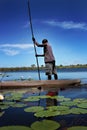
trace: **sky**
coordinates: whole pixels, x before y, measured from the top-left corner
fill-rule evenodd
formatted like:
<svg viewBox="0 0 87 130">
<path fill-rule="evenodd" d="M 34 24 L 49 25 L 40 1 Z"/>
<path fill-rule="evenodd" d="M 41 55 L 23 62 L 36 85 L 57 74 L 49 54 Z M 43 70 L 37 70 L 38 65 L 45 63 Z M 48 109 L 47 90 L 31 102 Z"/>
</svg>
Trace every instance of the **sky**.
<svg viewBox="0 0 87 130">
<path fill-rule="evenodd" d="M 52 47 L 53 51 L 56 61 L 56 65 L 72 65 L 83 64 L 87 64 L 87 0 L 29 0 L 30 3 L 31 18 L 33 31 L 34 35 L 35 38 L 38 43 L 42 43 L 42 41 L 44 38 L 48 39 L 49 43 Z M 32 37 L 29 18 L 28 1 L 28 0 L 0 0 L 0 67 L 26 67 L 30 66 L 34 64 L 37 65 Z M 44 58 L 42 57 L 38 57 L 39 66 L 40 65 L 44 65 Z M 42 48 L 40 48 L 36 47 L 37 54 L 43 54 L 43 52 Z"/>
</svg>

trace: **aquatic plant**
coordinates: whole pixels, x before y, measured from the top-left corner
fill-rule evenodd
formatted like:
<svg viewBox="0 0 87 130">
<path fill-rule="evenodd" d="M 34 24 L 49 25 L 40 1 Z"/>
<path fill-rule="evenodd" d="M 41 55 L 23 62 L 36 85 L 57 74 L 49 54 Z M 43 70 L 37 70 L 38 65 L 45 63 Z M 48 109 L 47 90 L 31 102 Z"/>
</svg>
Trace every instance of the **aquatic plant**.
<svg viewBox="0 0 87 130">
<path fill-rule="evenodd" d="M 40 106 L 34 106 L 26 108 L 23 110 L 26 112 L 35 112 L 42 111 L 44 108 Z"/>
<path fill-rule="evenodd" d="M 76 106 L 78 104 L 72 101 L 63 101 L 65 102 L 60 102 L 61 105 L 68 106 Z"/>
<path fill-rule="evenodd" d="M 43 120 L 41 121 L 37 121 L 33 123 L 32 123 L 30 127 L 22 126 L 16 126 L 18 125 L 14 126 L 6 126 L 0 127 L 0 130 L 55 130 L 60 127 L 60 124 L 55 121 L 49 120 Z"/>
<path fill-rule="evenodd" d="M 78 107 L 83 108 L 87 108 L 87 103 L 85 102 L 81 102 L 83 103 L 77 104 Z"/>
<path fill-rule="evenodd" d="M 76 108 L 72 108 L 71 110 L 70 108 L 70 113 L 75 114 L 86 114 L 87 112 L 87 110 L 86 109 Z"/>
<path fill-rule="evenodd" d="M 63 96 L 54 96 L 50 98 L 52 99 L 56 99 L 56 100 L 61 102 L 62 101 L 70 101 L 71 99 L 70 98 L 66 98 Z"/>
<path fill-rule="evenodd" d="M 0 109 L 3 110 L 9 108 L 9 105 L 5 104 L 0 104 Z"/>
<path fill-rule="evenodd" d="M 20 101 L 23 95 L 23 93 L 22 93 L 12 92 L 14 93 L 10 93 L 10 94 L 5 96 L 5 100 L 16 101 Z"/>
<path fill-rule="evenodd" d="M 39 101 L 40 99 L 40 97 L 38 96 L 31 96 L 25 99 L 22 100 L 26 101 Z"/>
<path fill-rule="evenodd" d="M 73 100 L 73 102 L 82 103 L 83 102 L 87 103 L 87 99 L 83 98 L 77 98 Z"/>
<path fill-rule="evenodd" d="M 68 130 L 87 130 L 87 127 L 85 126 L 74 126 L 67 129 Z"/>
<path fill-rule="evenodd" d="M 51 111 L 57 110 L 60 111 L 58 110 L 62 111 L 65 110 L 69 110 L 69 107 L 65 106 L 50 106 L 45 108 L 47 108 L 47 109 Z"/>
<path fill-rule="evenodd" d="M 12 105 L 9 106 L 14 107 L 15 107 L 19 108 L 27 106 L 26 104 L 20 103 L 16 103 Z"/>
<path fill-rule="evenodd" d="M 2 114 L 6 113 L 3 111 L 1 112 L 0 113 L 0 117 L 4 115 Z"/>
<path fill-rule="evenodd" d="M 24 126 L 3 126 L 5 127 L 0 127 L 0 130 L 33 130 L 31 128 Z"/>
<path fill-rule="evenodd" d="M 32 124 L 31 127 L 33 130 L 55 130 L 60 127 L 60 124 L 58 122 L 50 120 L 44 120 L 40 121 L 37 121 Z"/>
<path fill-rule="evenodd" d="M 34 114 L 34 116 L 39 117 L 49 117 L 56 116 L 60 115 L 60 112 L 58 111 L 54 111 L 46 110 L 42 110 L 44 111 L 39 111 Z"/>
</svg>

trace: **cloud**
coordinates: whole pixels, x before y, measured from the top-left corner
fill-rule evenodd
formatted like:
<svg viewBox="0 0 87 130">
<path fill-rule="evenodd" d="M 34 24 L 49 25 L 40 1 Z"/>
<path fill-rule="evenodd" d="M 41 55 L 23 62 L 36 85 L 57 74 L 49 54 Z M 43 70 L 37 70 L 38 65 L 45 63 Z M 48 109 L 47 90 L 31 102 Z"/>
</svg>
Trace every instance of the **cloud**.
<svg viewBox="0 0 87 130">
<path fill-rule="evenodd" d="M 26 50 L 27 52 L 27 50 L 30 51 L 27 49 L 32 48 L 33 48 L 33 44 L 1 44 L 0 47 L 0 51 L 4 52 L 6 55 L 12 56 L 17 55 Z"/>
<path fill-rule="evenodd" d="M 12 56 L 19 54 L 19 51 L 16 50 L 6 49 L 1 50 L 7 55 Z"/>
<path fill-rule="evenodd" d="M 7 48 L 5 47 L 11 48 L 15 48 L 24 49 L 28 49 L 33 47 L 33 44 L 2 44 L 1 43 L 0 48 Z"/>
<path fill-rule="evenodd" d="M 87 30 L 87 24 L 85 23 L 76 22 L 70 21 L 65 21 L 61 22 L 52 20 L 48 21 L 44 21 L 43 23 L 53 26 L 60 27 L 64 29 L 76 29 Z"/>
</svg>

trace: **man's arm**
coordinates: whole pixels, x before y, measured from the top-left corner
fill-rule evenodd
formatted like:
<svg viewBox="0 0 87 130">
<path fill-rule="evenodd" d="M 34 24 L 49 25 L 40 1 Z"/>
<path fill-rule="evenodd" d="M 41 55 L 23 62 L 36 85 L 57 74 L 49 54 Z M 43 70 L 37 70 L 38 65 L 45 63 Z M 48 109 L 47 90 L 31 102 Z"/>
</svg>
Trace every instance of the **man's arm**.
<svg viewBox="0 0 87 130">
<path fill-rule="evenodd" d="M 39 47 L 44 47 L 44 45 L 43 44 L 39 44 L 35 39 L 33 36 L 32 39 L 35 45 Z"/>
<path fill-rule="evenodd" d="M 36 57 L 44 57 L 44 54 L 36 54 Z"/>
<path fill-rule="evenodd" d="M 38 41 L 37 43 L 34 37 L 32 37 L 32 39 L 35 45 L 39 47 L 44 47 L 44 45 L 43 44 L 39 44 Z M 36 54 L 36 57 L 44 57 L 44 54 Z"/>
<path fill-rule="evenodd" d="M 44 45 L 43 44 L 39 44 L 39 43 L 35 41 L 34 44 L 39 47 L 44 47 Z"/>
</svg>

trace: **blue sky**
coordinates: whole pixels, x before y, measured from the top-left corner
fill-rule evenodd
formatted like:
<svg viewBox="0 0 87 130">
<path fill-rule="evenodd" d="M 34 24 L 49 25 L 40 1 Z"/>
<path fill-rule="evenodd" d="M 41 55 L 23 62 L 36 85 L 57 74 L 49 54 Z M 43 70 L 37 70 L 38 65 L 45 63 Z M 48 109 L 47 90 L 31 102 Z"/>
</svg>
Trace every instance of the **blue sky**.
<svg viewBox="0 0 87 130">
<path fill-rule="evenodd" d="M 87 64 L 87 6 L 87 0 L 30 0 L 30 4 L 32 21 L 34 35 L 37 41 L 40 43 L 42 42 L 42 39 L 46 38 L 52 46 L 56 61 L 56 65 L 60 65 L 60 64 L 64 65 L 79 64 Z M 36 64 L 36 61 L 32 38 L 29 21 L 28 9 L 28 5 L 27 0 L 0 0 L 0 67 L 20 67 L 25 66 L 27 67 L 33 65 L 31 64 Z M 38 62 L 39 60 L 39 65 L 44 65 L 44 59 L 39 57 Z M 37 49 L 37 53 L 42 53 L 42 49 L 40 48 L 35 48 Z"/>
</svg>

